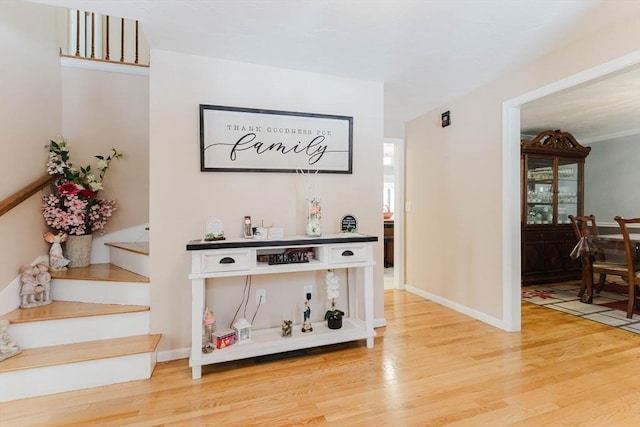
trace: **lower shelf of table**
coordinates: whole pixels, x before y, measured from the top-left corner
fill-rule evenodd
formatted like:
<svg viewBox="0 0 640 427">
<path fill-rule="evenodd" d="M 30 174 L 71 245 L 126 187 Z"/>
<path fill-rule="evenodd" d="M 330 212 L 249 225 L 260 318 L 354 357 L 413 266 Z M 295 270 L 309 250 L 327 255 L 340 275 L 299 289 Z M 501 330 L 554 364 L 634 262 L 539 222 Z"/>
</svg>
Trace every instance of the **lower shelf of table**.
<svg viewBox="0 0 640 427">
<path fill-rule="evenodd" d="M 217 349 L 208 354 L 201 353 L 200 361 L 194 360 L 193 354 L 190 360 L 190 367 L 196 367 L 211 364 L 289 351 L 364 339 L 373 338 L 376 334 L 375 330 L 367 331 L 364 321 L 348 318 L 343 318 L 343 325 L 341 329 L 333 330 L 328 328 L 326 322 L 312 323 L 313 331 L 305 333 L 301 332 L 302 325 L 294 325 L 292 337 L 281 337 L 281 328 L 271 328 L 252 331 L 252 341 L 241 344 L 236 344 L 223 349 Z"/>
</svg>

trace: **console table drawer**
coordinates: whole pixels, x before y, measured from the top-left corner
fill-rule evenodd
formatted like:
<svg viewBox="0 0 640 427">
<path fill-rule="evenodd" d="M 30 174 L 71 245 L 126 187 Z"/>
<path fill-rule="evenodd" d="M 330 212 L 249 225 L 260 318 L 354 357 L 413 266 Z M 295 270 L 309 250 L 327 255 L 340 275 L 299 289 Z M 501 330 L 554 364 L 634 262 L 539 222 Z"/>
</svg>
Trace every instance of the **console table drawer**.
<svg viewBox="0 0 640 427">
<path fill-rule="evenodd" d="M 351 245 L 347 246 L 329 247 L 329 264 L 335 263 L 357 262 L 366 260 L 366 245 Z"/>
<path fill-rule="evenodd" d="M 251 250 L 239 249 L 241 250 L 226 250 L 204 253 L 202 255 L 202 272 L 212 272 L 231 271 L 249 269 L 251 266 Z"/>
</svg>

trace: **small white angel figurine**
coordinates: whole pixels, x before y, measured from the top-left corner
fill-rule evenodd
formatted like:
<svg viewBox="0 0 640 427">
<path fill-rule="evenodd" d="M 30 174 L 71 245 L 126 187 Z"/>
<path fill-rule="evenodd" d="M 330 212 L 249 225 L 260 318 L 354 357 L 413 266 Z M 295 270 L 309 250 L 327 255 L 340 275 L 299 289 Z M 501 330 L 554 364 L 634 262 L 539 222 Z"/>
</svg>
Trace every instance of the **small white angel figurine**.
<svg viewBox="0 0 640 427">
<path fill-rule="evenodd" d="M 64 259 L 61 243 L 64 243 L 68 237 L 66 233 L 60 232 L 56 235 L 50 232 L 46 232 L 44 236 L 45 241 L 52 244 L 50 249 L 49 256 L 49 265 L 52 270 L 64 270 L 71 261 L 65 258 Z"/>
</svg>

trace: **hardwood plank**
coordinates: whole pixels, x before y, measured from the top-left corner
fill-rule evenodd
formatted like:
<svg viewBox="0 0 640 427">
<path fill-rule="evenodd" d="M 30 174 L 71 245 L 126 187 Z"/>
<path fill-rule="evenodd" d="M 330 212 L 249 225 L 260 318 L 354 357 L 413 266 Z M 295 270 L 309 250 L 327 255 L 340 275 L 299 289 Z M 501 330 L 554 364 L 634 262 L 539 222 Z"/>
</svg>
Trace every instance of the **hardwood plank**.
<svg viewBox="0 0 640 427">
<path fill-rule="evenodd" d="M 162 335 L 141 335 L 128 337 L 108 339 L 95 341 L 28 349 L 24 350 L 18 355 L 0 362 L 0 373 L 24 369 L 95 360 L 102 358 L 144 353 L 154 351 Z"/>
<path fill-rule="evenodd" d="M 76 280 L 88 280 L 103 281 L 126 282 L 149 283 L 149 278 L 129 271 L 108 263 L 102 263 L 98 264 L 92 264 L 86 267 L 70 268 L 66 270 L 54 271 L 51 272 L 52 279 L 53 278 Z"/>
<path fill-rule="evenodd" d="M 149 311 L 149 306 L 109 304 L 87 303 L 62 301 L 53 301 L 52 303 L 44 306 L 15 310 L 2 316 L 2 318 L 8 320 L 11 324 L 39 321 L 106 315 L 128 313 L 144 311 Z"/>
<path fill-rule="evenodd" d="M 108 242 L 104 244 L 107 246 L 118 248 L 135 253 L 145 255 L 149 255 L 149 242 Z"/>
<path fill-rule="evenodd" d="M 385 290 L 386 327 L 377 329 L 374 349 L 367 349 L 363 341 L 309 350 L 305 356 L 266 362 L 251 359 L 203 367 L 202 379 L 192 381 L 187 359 L 158 364 L 151 379 L 0 404 L 0 425 L 90 425 L 119 426 L 192 425 L 257 425 L 274 426 L 337 422 L 342 426 L 419 426 L 445 426 L 640 425 L 640 336 L 635 334 L 532 304 L 522 303 L 523 332 L 507 333 L 404 291 Z"/>
</svg>

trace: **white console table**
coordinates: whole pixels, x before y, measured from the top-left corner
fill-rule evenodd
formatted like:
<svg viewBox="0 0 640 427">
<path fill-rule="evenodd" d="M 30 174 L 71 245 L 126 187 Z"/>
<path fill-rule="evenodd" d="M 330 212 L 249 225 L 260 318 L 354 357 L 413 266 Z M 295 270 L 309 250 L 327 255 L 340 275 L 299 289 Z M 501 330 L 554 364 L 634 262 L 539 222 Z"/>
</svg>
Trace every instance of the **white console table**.
<svg viewBox="0 0 640 427">
<path fill-rule="evenodd" d="M 264 240 L 234 239 L 206 242 L 198 240 L 189 242 L 186 247 L 192 257 L 190 279 L 192 283 L 191 353 L 190 364 L 193 379 L 201 378 L 201 366 L 210 364 L 344 342 L 365 339 L 368 348 L 373 348 L 373 339 L 376 334 L 373 327 L 373 243 L 379 239 L 375 236 L 348 233 L 318 237 L 294 236 L 278 240 Z M 349 317 L 344 317 L 342 329 L 332 330 L 327 327 L 326 322 L 313 324 L 313 333 L 300 333 L 297 326 L 292 337 L 281 337 L 281 327 L 253 330 L 251 342 L 215 350 L 210 353 L 202 353 L 202 315 L 205 305 L 206 280 L 235 276 L 273 274 L 334 269 L 353 268 L 358 275 L 349 285 Z M 257 260 L 260 254 L 295 248 L 310 248 L 315 255 L 309 262 L 272 265 Z M 362 311 L 358 302 L 362 291 Z"/>
</svg>

